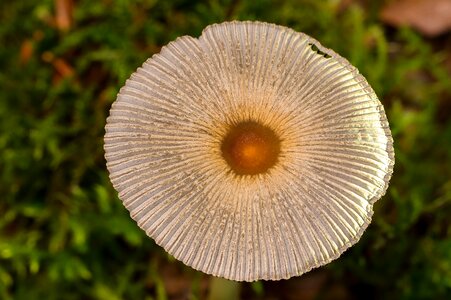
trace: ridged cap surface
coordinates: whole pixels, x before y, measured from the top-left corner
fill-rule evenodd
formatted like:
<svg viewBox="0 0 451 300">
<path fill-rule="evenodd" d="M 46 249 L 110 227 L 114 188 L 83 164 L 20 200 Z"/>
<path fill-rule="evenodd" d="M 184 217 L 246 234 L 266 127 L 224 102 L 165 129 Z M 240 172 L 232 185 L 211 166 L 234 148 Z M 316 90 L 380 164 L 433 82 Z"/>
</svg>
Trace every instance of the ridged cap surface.
<svg viewBox="0 0 451 300">
<path fill-rule="evenodd" d="M 386 191 L 394 163 L 393 141 L 383 107 L 368 83 L 349 62 L 332 51 L 324 48 L 313 38 L 285 27 L 259 22 L 235 22 L 209 25 L 199 38 L 184 36 L 162 48 L 160 53 L 147 60 L 127 81 L 114 102 L 106 125 L 105 150 L 110 179 L 131 216 L 144 231 L 175 258 L 200 271 L 233 280 L 244 281 L 284 279 L 299 275 L 333 260 L 359 239 L 371 220 L 373 205 Z M 277 163 L 265 173 L 254 175 L 236 175 L 221 155 L 221 142 L 231 125 L 250 120 L 271 128 L 280 138 L 280 153 Z"/>
</svg>

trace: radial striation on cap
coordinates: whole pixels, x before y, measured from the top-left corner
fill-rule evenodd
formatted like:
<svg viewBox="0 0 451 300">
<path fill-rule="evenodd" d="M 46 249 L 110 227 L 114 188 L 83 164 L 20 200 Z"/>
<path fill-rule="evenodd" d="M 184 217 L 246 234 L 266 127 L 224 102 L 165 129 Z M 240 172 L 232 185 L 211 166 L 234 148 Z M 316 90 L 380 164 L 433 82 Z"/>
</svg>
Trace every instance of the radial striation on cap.
<svg viewBox="0 0 451 300">
<path fill-rule="evenodd" d="M 104 147 L 110 178 L 123 203 L 139 226 L 172 256 L 197 270 L 236 281 L 277 280 L 300 275 L 335 259 L 349 247 L 358 241 L 371 220 L 374 204 L 386 191 L 393 169 L 394 159 L 393 142 L 383 106 L 367 82 L 349 62 L 308 36 L 285 27 L 259 22 L 239 22 L 235 21 L 208 26 L 199 38 L 184 36 L 168 44 L 133 73 L 119 93 L 107 121 Z"/>
</svg>

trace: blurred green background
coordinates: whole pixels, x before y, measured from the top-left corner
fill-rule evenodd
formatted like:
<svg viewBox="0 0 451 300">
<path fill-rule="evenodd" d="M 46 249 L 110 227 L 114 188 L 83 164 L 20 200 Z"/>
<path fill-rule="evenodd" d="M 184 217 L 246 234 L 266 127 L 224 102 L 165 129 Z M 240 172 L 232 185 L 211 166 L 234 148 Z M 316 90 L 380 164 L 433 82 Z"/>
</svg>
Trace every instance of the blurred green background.
<svg viewBox="0 0 451 300">
<path fill-rule="evenodd" d="M 451 53 L 450 31 L 428 37 L 407 26 L 388 26 L 381 21 L 381 11 L 393 1 L 311 0 L 256 1 L 224 0 L 199 1 L 189 0 L 160 1 L 154 0 L 129 1 L 125 0 L 44 0 L 40 1 L 1 1 L 0 10 L 0 299 L 207 299 L 230 299 L 228 293 L 237 293 L 244 299 L 451 299 Z M 395 142 L 396 158 L 395 171 L 386 195 L 375 206 L 374 219 L 360 242 L 330 264 L 299 277 L 281 281 L 232 284 L 195 271 L 170 257 L 138 228 L 130 218 L 109 181 L 102 150 L 105 119 L 119 89 L 134 70 L 165 44 L 181 35 L 198 36 L 206 25 L 231 19 L 267 21 L 287 26 L 310 35 L 352 62 L 368 80 L 385 106 Z"/>
</svg>

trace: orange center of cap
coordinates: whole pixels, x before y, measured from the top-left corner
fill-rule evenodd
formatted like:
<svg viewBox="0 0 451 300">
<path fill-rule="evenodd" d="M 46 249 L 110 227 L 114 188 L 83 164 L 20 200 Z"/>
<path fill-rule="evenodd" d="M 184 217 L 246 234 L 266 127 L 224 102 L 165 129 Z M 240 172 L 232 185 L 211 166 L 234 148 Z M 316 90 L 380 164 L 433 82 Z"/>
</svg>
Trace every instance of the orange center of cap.
<svg viewBox="0 0 451 300">
<path fill-rule="evenodd" d="M 280 150 L 280 140 L 272 130 L 255 122 L 250 121 L 240 123 L 230 128 L 222 143 L 221 147 L 222 155 L 234 172 L 240 175 L 252 175 L 265 172 L 276 163 Z"/>
</svg>

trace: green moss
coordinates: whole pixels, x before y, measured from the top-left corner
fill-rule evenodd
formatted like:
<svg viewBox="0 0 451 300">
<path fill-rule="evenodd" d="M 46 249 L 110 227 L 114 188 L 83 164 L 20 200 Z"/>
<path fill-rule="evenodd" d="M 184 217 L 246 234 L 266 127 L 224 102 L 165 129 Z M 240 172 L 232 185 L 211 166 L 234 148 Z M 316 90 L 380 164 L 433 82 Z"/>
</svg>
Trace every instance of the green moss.
<svg viewBox="0 0 451 300">
<path fill-rule="evenodd" d="M 333 49 L 356 65 L 374 88 L 385 106 L 395 139 L 396 161 L 394 176 L 386 196 L 375 205 L 374 221 L 359 243 L 340 258 L 318 271 L 327 274 L 328 280 L 315 295 L 327 299 L 344 293 L 350 297 L 384 299 L 445 298 L 451 294 L 451 230 L 448 224 L 451 211 L 451 77 L 444 61 L 450 61 L 450 44 L 442 38 L 427 40 L 408 28 L 396 30 L 385 27 L 377 19 L 379 7 L 376 3 L 364 8 L 354 4 L 342 10 L 337 1 L 289 0 L 240 1 L 228 0 L 195 1 L 191 0 L 163 1 L 150 0 L 130 1 L 74 1 L 73 24 L 68 31 L 60 31 L 50 24 L 55 11 L 54 1 L 46 0 L 33 5 L 33 1 L 15 1 L 1 5 L 0 14 L 0 177 L 0 299 L 176 299 L 166 273 L 187 283 L 189 297 L 196 299 L 204 297 L 208 286 L 201 283 L 209 278 L 171 259 L 144 234 L 129 217 L 108 180 L 102 148 L 105 120 L 117 92 L 131 73 L 147 58 L 159 51 L 160 47 L 181 35 L 198 35 L 207 24 L 232 19 L 257 19 L 289 26 L 313 36 L 324 45 Z M 255 298 L 283 294 L 284 281 L 272 284 L 242 285 L 242 295 Z M 294 280 L 315 279 L 314 272 Z"/>
</svg>

